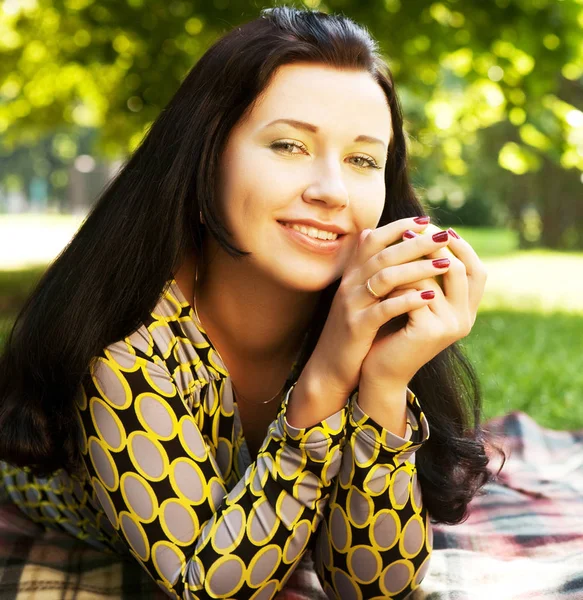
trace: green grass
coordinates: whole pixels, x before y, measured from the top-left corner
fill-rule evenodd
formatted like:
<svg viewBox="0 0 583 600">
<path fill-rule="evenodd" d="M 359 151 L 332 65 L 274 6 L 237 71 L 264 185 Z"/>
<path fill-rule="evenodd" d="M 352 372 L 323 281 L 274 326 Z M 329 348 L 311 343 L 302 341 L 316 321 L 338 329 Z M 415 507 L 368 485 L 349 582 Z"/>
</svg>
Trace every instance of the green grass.
<svg viewBox="0 0 583 600">
<path fill-rule="evenodd" d="M 484 400 L 485 419 L 517 410 L 525 412 L 543 426 L 555 429 L 583 429 L 583 363 L 580 347 L 583 336 L 583 278 L 576 275 L 583 272 L 583 253 L 570 253 L 539 250 L 518 251 L 516 237 L 512 232 L 490 229 L 475 229 L 456 226 L 455 230 L 470 243 L 487 268 L 489 274 L 486 288 L 472 332 L 461 343 L 479 376 Z M 44 266 L 0 273 L 0 346 L 17 311 L 43 271 Z"/>
<path fill-rule="evenodd" d="M 520 312 L 505 310 L 480 311 L 471 333 L 461 342 L 479 377 L 483 393 L 485 419 L 517 410 L 525 412 L 543 426 L 555 429 L 583 429 L 583 373 L 580 346 L 583 335 L 583 315 L 557 312 L 543 315 L 537 312 Z"/>
<path fill-rule="evenodd" d="M 29 267 L 24 269 L 9 271 L 0 271 L 0 315 L 7 313 L 13 312 L 19 308 L 24 302 L 29 293 L 45 271 L 46 266 Z"/>
</svg>

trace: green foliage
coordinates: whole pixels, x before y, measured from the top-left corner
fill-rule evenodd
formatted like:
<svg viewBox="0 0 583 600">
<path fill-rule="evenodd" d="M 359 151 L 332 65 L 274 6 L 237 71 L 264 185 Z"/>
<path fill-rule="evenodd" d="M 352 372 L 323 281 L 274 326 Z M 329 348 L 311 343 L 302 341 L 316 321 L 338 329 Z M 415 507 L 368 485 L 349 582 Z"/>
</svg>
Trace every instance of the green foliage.
<svg viewBox="0 0 583 600">
<path fill-rule="evenodd" d="M 408 113 L 415 116 L 414 130 L 424 139 L 413 144 L 416 155 L 427 156 L 437 150 L 443 166 L 454 175 L 462 175 L 468 170 L 461 154 L 463 145 L 475 143 L 475 132 L 504 120 L 510 120 L 521 136 L 520 143 L 506 151 L 509 170 L 529 147 L 542 152 L 552 151 L 565 165 L 583 169 L 583 157 L 572 153 L 580 139 L 569 140 L 570 131 L 581 128 L 583 115 L 569 102 L 569 88 L 579 89 L 583 68 L 583 50 L 580 43 L 583 26 L 583 5 L 580 0 L 549 1 L 501 0 L 484 3 L 462 0 L 428 3 L 423 0 L 388 0 L 383 3 L 361 3 L 344 0 L 330 0 L 324 4 L 313 0 L 308 6 L 329 12 L 342 12 L 367 26 L 379 41 L 400 84 L 409 93 Z M 258 15 L 258 8 L 251 2 L 193 4 L 185 1 L 167 2 L 135 0 L 104 5 L 90 0 L 41 0 L 33 4 L 9 3 L 0 14 L 1 90 L 4 100 L 0 114 L 5 145 L 28 140 L 58 124 L 102 128 L 104 152 L 124 150 L 127 139 L 134 145 L 177 88 L 185 75 L 210 44 L 229 28 Z M 57 153 L 68 152 L 66 139 L 55 147 Z"/>
<path fill-rule="evenodd" d="M 492 226 L 505 224 L 501 218 L 497 219 L 497 215 L 494 211 L 488 195 L 484 194 L 476 194 L 466 199 L 460 207 L 456 208 L 452 208 L 447 202 L 438 204 L 429 203 L 431 214 L 436 216 L 441 221 L 446 221 L 451 224 L 458 223 L 470 227 L 486 228 Z"/>
<path fill-rule="evenodd" d="M 432 206 L 442 207 L 465 223 L 481 225 L 511 223 L 519 232 L 521 248 L 534 243 L 556 248 L 583 248 L 583 217 L 579 205 L 583 167 L 583 0 L 443 0 L 439 2 L 388 0 L 375 3 L 352 0 L 305 0 L 306 7 L 347 15 L 369 29 L 392 68 L 404 106 L 413 168 L 418 173 L 423 199 Z M 65 169 L 80 150 L 111 158 L 122 158 L 134 149 L 199 57 L 222 33 L 260 14 L 256 2 L 219 0 L 197 4 L 183 0 L 134 0 L 106 4 L 88 0 L 39 0 L 34 3 L 6 2 L 0 12 L 0 158 L 6 160 L 19 145 L 31 149 L 30 169 L 40 177 L 50 165 L 33 151 L 43 137 L 51 135 L 48 153 L 58 167 L 53 182 L 57 187 L 64 185 Z M 543 222 L 535 237 L 528 233 L 522 214 L 534 207 Z M 83 147 L 87 129 L 100 131 L 91 150 Z M 560 196 L 560 211 L 554 210 Z"/>
</svg>

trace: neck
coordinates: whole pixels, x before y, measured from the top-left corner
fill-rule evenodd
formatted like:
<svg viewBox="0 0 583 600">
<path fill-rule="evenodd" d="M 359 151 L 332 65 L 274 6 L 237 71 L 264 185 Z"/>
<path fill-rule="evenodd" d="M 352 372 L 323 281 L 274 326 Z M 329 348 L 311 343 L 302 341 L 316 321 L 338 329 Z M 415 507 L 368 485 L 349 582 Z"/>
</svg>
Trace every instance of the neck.
<svg viewBox="0 0 583 600">
<path fill-rule="evenodd" d="M 300 347 L 319 298 L 319 293 L 298 291 L 286 288 L 254 271 L 245 258 L 235 259 L 223 251 L 205 247 L 203 254 L 206 260 L 199 260 L 198 279 L 196 286 L 196 308 L 203 325 L 225 361 L 229 362 L 229 357 L 235 357 L 238 362 L 267 366 L 292 361 Z M 196 263 L 194 257 L 189 257 L 175 275 L 176 280 L 187 299 L 193 304 Z"/>
</svg>

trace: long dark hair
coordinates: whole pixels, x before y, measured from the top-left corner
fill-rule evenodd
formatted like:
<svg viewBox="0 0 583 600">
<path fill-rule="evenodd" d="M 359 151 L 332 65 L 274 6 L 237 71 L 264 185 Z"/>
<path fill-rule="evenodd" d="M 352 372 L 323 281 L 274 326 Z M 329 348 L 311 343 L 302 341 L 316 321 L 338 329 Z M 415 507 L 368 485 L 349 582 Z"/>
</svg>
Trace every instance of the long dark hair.
<svg viewBox="0 0 583 600">
<path fill-rule="evenodd" d="M 386 199 L 379 226 L 395 220 L 425 213 L 408 179 L 406 143 L 402 115 L 391 74 L 367 30 L 345 17 L 285 6 L 263 10 L 258 18 L 234 29 L 215 43 L 197 62 L 130 158 L 106 187 L 71 242 L 50 265 L 18 314 L 0 360 L 0 459 L 44 477 L 62 468 L 75 473 L 79 467 L 78 426 L 73 405 L 82 379 L 93 359 L 104 347 L 133 333 L 152 311 L 187 252 L 201 252 L 203 229 L 198 216 L 201 210 L 206 229 L 233 258 L 249 254 L 236 248 L 219 214 L 215 198 L 219 161 L 232 127 L 249 112 L 279 66 L 300 61 L 369 72 L 385 92 L 390 108 L 393 128 L 386 167 Z M 467 504 L 491 478 L 480 421 L 481 399 L 478 378 L 457 344 L 453 344 L 420 369 L 409 385 L 421 402 L 431 428 L 430 438 L 417 452 L 417 468 L 425 505 L 433 521 L 454 524 L 467 518 Z M 340 279 L 323 290 L 310 329 L 310 340 L 301 361 L 305 364 L 318 340 Z"/>
</svg>

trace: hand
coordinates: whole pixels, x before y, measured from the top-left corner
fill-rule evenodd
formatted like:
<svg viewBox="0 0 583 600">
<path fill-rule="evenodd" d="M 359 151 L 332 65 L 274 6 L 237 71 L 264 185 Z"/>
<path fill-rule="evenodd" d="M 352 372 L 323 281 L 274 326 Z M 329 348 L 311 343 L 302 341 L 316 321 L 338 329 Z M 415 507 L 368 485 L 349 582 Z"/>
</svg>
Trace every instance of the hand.
<svg viewBox="0 0 583 600">
<path fill-rule="evenodd" d="M 403 234 L 407 229 L 420 233 L 427 225 L 417 223 L 410 217 L 390 223 L 373 231 L 365 238 L 362 231 L 354 252 L 346 268 L 330 309 L 329 314 L 317 344 L 306 366 L 306 371 L 318 374 L 325 374 L 327 388 L 333 393 L 346 397 L 358 386 L 364 359 L 368 354 L 380 328 L 394 317 L 426 306 L 430 301 L 422 299 L 418 291 L 407 292 L 397 297 L 380 302 L 372 297 L 366 289 L 366 280 L 375 275 L 371 283 L 378 294 L 387 295 L 399 285 L 410 284 L 445 271 L 435 269 L 430 260 L 415 260 L 444 246 L 447 242 L 435 243 L 430 236 L 419 236 L 419 242 L 398 243 L 391 247 L 386 247 L 401 241 Z"/>
<path fill-rule="evenodd" d="M 452 263 L 443 273 L 443 290 L 433 279 L 421 280 L 412 284 L 401 285 L 397 291 L 390 283 L 395 277 L 395 267 L 390 267 L 375 274 L 373 265 L 366 274 L 371 276 L 371 287 L 379 294 L 385 294 L 386 290 L 392 288 L 388 295 L 389 299 L 406 298 L 414 290 L 433 289 L 436 297 L 425 305 L 408 312 L 408 320 L 403 328 L 398 330 L 391 324 L 381 327 L 363 363 L 361 377 L 370 381 L 407 384 L 421 367 L 449 345 L 469 334 L 475 322 L 478 306 L 484 293 L 487 271 L 474 250 L 467 241 L 450 236 L 447 245 L 436 251 L 423 254 L 430 259 L 448 257 Z M 431 236 L 426 233 L 401 243 L 404 253 L 406 245 L 421 249 L 422 253 L 431 246 Z M 391 300 L 375 301 L 371 296 L 369 302 L 381 305 Z"/>
</svg>

